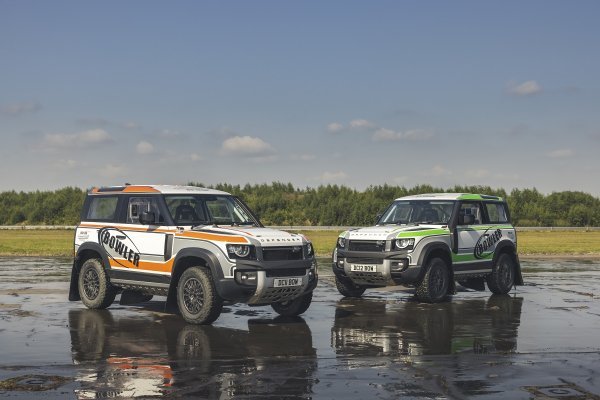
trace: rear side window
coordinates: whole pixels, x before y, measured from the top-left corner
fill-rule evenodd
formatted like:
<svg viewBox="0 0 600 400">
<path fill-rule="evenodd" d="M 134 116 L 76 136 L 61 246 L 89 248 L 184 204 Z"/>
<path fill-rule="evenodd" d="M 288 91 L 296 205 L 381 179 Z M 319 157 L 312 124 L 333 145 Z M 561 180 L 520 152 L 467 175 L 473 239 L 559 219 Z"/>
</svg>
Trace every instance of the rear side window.
<svg viewBox="0 0 600 400">
<path fill-rule="evenodd" d="M 111 221 L 115 220 L 116 213 L 118 200 L 118 196 L 96 196 L 91 198 L 88 209 L 86 220 L 107 221 Z"/>
<path fill-rule="evenodd" d="M 505 205 L 501 203 L 487 203 L 485 204 L 490 222 L 491 223 L 504 223 L 508 222 L 508 219 L 505 207 Z"/>
</svg>

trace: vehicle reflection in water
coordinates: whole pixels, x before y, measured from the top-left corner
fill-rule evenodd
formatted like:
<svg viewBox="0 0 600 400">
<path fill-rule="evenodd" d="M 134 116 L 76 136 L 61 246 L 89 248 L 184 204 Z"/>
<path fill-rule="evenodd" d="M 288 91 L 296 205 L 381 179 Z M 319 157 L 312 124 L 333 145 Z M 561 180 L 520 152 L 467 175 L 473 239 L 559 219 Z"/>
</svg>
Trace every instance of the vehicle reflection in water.
<svg viewBox="0 0 600 400">
<path fill-rule="evenodd" d="M 248 331 L 221 327 L 188 325 L 178 316 L 168 316 L 159 318 L 122 316 L 107 310 L 69 310 L 69 318 L 73 361 L 80 366 L 79 385 L 76 395 L 79 399 L 149 397 L 168 395 L 226 399 L 251 393 L 255 396 L 276 395 L 281 398 L 303 396 L 310 397 L 317 367 L 316 351 L 313 347 L 311 331 L 302 318 L 253 319 L 248 321 Z"/>
<path fill-rule="evenodd" d="M 391 304 L 384 301 L 375 301 L 367 299 L 341 299 L 336 306 L 334 325 L 332 329 L 332 345 L 338 356 L 376 356 L 380 355 L 401 356 L 442 355 L 468 352 L 475 353 L 509 353 L 517 350 L 517 336 L 523 299 L 504 295 L 494 295 L 487 299 L 474 299 L 433 304 L 424 304 L 411 301 Z"/>
</svg>

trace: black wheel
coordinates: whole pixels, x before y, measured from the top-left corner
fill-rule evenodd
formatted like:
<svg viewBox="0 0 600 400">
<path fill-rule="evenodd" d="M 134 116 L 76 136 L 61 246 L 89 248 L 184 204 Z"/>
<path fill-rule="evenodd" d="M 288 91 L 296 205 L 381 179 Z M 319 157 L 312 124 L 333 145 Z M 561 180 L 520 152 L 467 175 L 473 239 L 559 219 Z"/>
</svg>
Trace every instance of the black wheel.
<svg viewBox="0 0 600 400">
<path fill-rule="evenodd" d="M 78 287 L 81 299 L 85 306 L 91 309 L 104 309 L 110 306 L 113 302 L 117 293 L 117 289 L 111 285 L 109 281 L 100 259 L 88 259 L 83 264 L 79 273 L 78 283 Z"/>
<path fill-rule="evenodd" d="M 313 294 L 314 293 L 310 292 L 295 299 L 287 301 L 276 303 L 271 304 L 271 306 L 276 312 L 282 316 L 288 317 L 297 316 L 305 312 L 309 307 L 311 303 Z"/>
<path fill-rule="evenodd" d="M 447 295 L 450 281 L 448 272 L 448 268 L 444 260 L 440 258 L 433 258 L 427 263 L 425 275 L 421 283 L 417 286 L 415 294 L 416 297 L 420 302 L 435 303 L 442 301 Z"/>
<path fill-rule="evenodd" d="M 339 293 L 346 297 L 360 298 L 366 289 L 355 284 L 349 280 L 340 280 L 336 275 L 335 280 L 337 290 L 338 288 Z"/>
<path fill-rule="evenodd" d="M 506 253 L 502 253 L 498 258 L 492 269 L 492 273 L 486 277 L 488 287 L 493 294 L 506 294 L 510 291 L 514 284 L 515 274 L 515 265 L 510 255 Z"/>
<path fill-rule="evenodd" d="M 218 318 L 222 309 L 223 301 L 217 293 L 209 270 L 201 267 L 189 267 L 182 275 L 179 281 L 177 289 L 177 299 L 179 309 L 183 317 L 188 323 L 197 324 L 210 324 Z"/>
</svg>

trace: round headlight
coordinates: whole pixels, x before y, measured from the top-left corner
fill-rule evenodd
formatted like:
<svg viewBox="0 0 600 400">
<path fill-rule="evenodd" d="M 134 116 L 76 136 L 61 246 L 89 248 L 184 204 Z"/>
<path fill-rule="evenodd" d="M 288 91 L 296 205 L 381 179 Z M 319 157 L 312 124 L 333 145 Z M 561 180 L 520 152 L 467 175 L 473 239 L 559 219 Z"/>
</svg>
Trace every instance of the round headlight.
<svg viewBox="0 0 600 400">
<path fill-rule="evenodd" d="M 243 258 L 248 256 L 250 252 L 250 247 L 247 245 L 229 245 L 228 248 L 229 252 L 233 253 L 234 255 L 238 257 Z"/>
<path fill-rule="evenodd" d="M 413 246 L 415 241 L 415 239 L 413 238 L 409 238 L 407 239 L 397 239 L 395 243 L 396 243 L 396 247 L 399 249 L 405 249 Z"/>
<path fill-rule="evenodd" d="M 338 245 L 338 247 L 344 248 L 345 246 L 346 239 L 343 237 L 338 237 L 337 243 Z"/>
</svg>

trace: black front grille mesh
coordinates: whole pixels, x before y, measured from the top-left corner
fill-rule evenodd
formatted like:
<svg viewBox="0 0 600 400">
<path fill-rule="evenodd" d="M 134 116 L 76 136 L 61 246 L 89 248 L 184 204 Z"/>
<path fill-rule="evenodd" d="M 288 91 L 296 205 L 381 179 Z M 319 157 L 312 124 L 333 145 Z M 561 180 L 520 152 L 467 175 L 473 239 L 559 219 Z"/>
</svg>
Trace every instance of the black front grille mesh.
<svg viewBox="0 0 600 400">
<path fill-rule="evenodd" d="M 348 247 L 350 251 L 355 251 L 376 252 L 383 252 L 385 249 L 385 241 L 381 240 L 382 241 L 358 241 L 354 240 L 349 242 L 349 247 Z"/>
<path fill-rule="evenodd" d="M 263 257 L 263 261 L 274 261 L 297 260 L 302 260 L 303 256 L 302 247 L 298 246 L 299 247 L 286 247 L 264 248 L 262 249 Z"/>
</svg>

